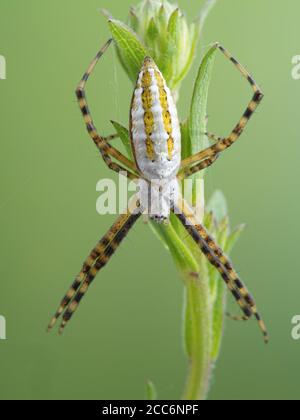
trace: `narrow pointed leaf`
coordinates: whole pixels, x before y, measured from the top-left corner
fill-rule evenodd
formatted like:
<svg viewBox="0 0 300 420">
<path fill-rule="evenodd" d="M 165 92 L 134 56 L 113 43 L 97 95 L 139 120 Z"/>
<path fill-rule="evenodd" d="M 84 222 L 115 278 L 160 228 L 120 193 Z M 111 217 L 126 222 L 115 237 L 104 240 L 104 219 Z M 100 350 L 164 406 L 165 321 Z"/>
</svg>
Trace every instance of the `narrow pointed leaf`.
<svg viewBox="0 0 300 420">
<path fill-rule="evenodd" d="M 226 248 L 226 252 L 229 254 L 232 250 L 234 246 L 240 237 L 243 232 L 245 228 L 245 225 L 242 225 L 238 227 L 232 232 L 227 241 Z"/>
<path fill-rule="evenodd" d="M 127 152 L 129 158 L 133 159 L 131 144 L 130 139 L 130 135 L 128 129 L 123 126 L 120 124 L 114 121 L 111 121 L 112 125 L 113 125 L 125 148 Z"/>
<path fill-rule="evenodd" d="M 149 222 L 151 227 L 157 235 L 159 239 L 161 239 L 171 254 L 177 267 L 182 274 L 189 273 L 198 273 L 199 267 L 197 262 L 191 252 L 181 239 L 171 224 L 165 226 L 159 225 L 153 222 Z"/>
<path fill-rule="evenodd" d="M 104 17 L 105 17 L 109 20 L 110 19 L 112 19 L 112 15 L 109 10 L 108 10 L 104 8 L 103 7 L 100 11 Z"/>
<path fill-rule="evenodd" d="M 215 191 L 206 207 L 207 212 L 212 212 L 218 224 L 228 216 L 228 208 L 226 199 L 224 195 L 221 191 L 217 190 L 218 191 Z"/>
<path fill-rule="evenodd" d="M 206 130 L 206 120 L 208 92 L 211 76 L 216 50 L 216 46 L 213 46 L 207 53 L 201 63 L 198 73 L 194 89 L 190 113 L 189 124 L 189 128 L 192 146 L 191 154 L 193 154 L 198 152 L 208 146 L 207 138 L 205 134 Z"/>
<path fill-rule="evenodd" d="M 163 4 L 159 10 L 158 19 L 160 26 L 161 30 L 162 29 L 166 28 L 168 22 L 167 21 L 167 15 L 166 10 Z"/>
<path fill-rule="evenodd" d="M 121 22 L 113 19 L 112 18 L 109 22 L 110 29 L 113 37 L 116 43 L 120 58 L 125 69 L 132 82 L 135 82 L 143 61 L 148 54 L 146 49 L 140 41 L 137 36 L 128 26 Z"/>
<path fill-rule="evenodd" d="M 171 37 L 176 40 L 179 36 L 179 30 L 180 26 L 179 22 L 180 16 L 180 11 L 177 7 L 171 15 L 168 24 L 168 32 Z"/>
<path fill-rule="evenodd" d="M 190 137 L 189 130 L 188 120 L 185 120 L 185 121 L 181 123 L 181 137 L 182 155 L 182 159 L 185 159 L 189 157 L 190 156 L 191 146 L 191 141 Z"/>
<path fill-rule="evenodd" d="M 190 46 L 190 52 L 189 57 L 185 66 L 179 75 L 174 82 L 175 88 L 179 82 L 185 78 L 189 71 L 193 63 L 196 52 L 197 47 L 201 33 L 204 27 L 205 21 L 213 7 L 217 2 L 217 0 L 207 0 L 200 12 L 200 16 L 194 24 L 190 29 L 191 33 Z"/>
<path fill-rule="evenodd" d="M 220 279 L 217 283 L 216 297 L 215 298 L 213 313 L 213 336 L 212 353 L 211 357 L 214 364 L 218 358 L 220 351 L 223 334 L 224 324 L 224 318 L 226 310 L 226 291 L 224 283 Z"/>
<path fill-rule="evenodd" d="M 153 17 L 152 17 L 149 23 L 148 30 L 147 28 L 147 33 L 146 35 L 148 43 L 152 43 L 158 38 L 159 34 L 159 30 L 157 26 Z"/>
<path fill-rule="evenodd" d="M 140 22 L 137 16 L 134 8 L 132 7 L 130 10 L 129 15 L 129 19 L 130 27 L 137 33 L 139 28 Z"/>
<path fill-rule="evenodd" d="M 152 401 L 157 400 L 157 392 L 154 383 L 152 381 L 148 381 L 146 385 L 146 398 L 148 401 Z"/>
</svg>

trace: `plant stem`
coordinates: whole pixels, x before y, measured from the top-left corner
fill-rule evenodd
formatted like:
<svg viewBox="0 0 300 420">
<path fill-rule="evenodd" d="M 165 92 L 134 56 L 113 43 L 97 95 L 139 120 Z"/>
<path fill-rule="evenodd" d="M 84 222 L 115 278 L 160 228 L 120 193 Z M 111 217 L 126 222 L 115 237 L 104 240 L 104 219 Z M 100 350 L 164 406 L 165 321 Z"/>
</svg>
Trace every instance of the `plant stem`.
<svg viewBox="0 0 300 420">
<path fill-rule="evenodd" d="M 205 400 L 209 389 L 211 366 L 212 328 L 212 313 L 209 282 L 207 267 L 205 261 L 201 257 L 199 275 L 197 276 L 185 276 L 185 325 L 186 347 L 189 360 L 188 372 L 185 387 L 182 398 L 184 400 Z"/>
</svg>

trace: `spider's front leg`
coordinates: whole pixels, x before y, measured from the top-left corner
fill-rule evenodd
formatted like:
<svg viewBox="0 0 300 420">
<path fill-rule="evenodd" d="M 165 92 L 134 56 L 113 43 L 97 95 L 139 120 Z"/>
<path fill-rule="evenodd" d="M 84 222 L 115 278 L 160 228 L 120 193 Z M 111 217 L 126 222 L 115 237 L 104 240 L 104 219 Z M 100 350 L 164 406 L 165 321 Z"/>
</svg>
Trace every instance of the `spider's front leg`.
<svg viewBox="0 0 300 420">
<path fill-rule="evenodd" d="M 114 134 L 104 137 L 105 142 L 110 142 L 114 140 L 119 138 L 119 135 L 117 134 Z"/>
<path fill-rule="evenodd" d="M 201 162 L 200 163 L 190 167 L 184 169 L 180 171 L 177 177 L 179 181 L 181 181 L 205 169 L 206 169 L 215 163 L 219 156 L 217 153 L 216 155 L 206 159 Z"/>
<path fill-rule="evenodd" d="M 105 236 L 101 239 L 85 261 L 79 274 L 62 300 L 58 309 L 57 310 L 48 327 L 48 332 L 52 329 L 62 314 L 63 316 L 60 331 L 62 333 L 67 323 L 71 318 L 78 307 L 80 302 L 86 293 L 91 284 L 100 270 L 105 267 L 120 245 L 141 215 L 140 205 L 135 197 L 130 202 L 128 207 L 126 213 L 121 215 Z"/>
<path fill-rule="evenodd" d="M 97 130 L 93 121 L 88 105 L 85 90 L 86 84 L 89 78 L 96 66 L 99 60 L 107 50 L 114 40 L 110 39 L 100 50 L 95 57 L 84 74 L 76 90 L 76 95 L 86 126 L 88 132 L 90 136 L 99 150 L 106 165 L 113 171 L 118 172 L 127 173 L 128 178 L 132 179 L 136 179 L 137 177 L 138 170 L 135 164 L 110 144 L 109 141 L 113 137 L 106 138 L 98 134 Z M 118 164 L 113 162 L 111 158 L 115 159 L 128 168 L 126 169 Z"/>
<path fill-rule="evenodd" d="M 224 281 L 242 310 L 244 315 L 242 319 L 247 320 L 254 315 L 262 331 L 266 343 L 269 341 L 269 336 L 265 325 L 258 311 L 254 300 L 245 286 L 240 279 L 229 260 L 224 254 L 220 247 L 216 243 L 206 230 L 196 219 L 196 217 L 186 202 L 181 198 L 179 201 L 178 206 L 174 208 L 174 212 L 189 234 L 198 245 L 208 260 L 219 272 Z"/>
<path fill-rule="evenodd" d="M 182 171 L 194 164 L 202 161 L 206 159 L 213 159 L 217 155 L 233 145 L 239 138 L 243 132 L 247 124 L 253 115 L 263 98 L 263 93 L 255 81 L 247 70 L 224 48 L 217 43 L 216 46 L 235 66 L 242 75 L 244 77 L 248 80 L 254 92 L 254 95 L 242 117 L 229 136 L 225 138 L 221 138 L 207 133 L 208 137 L 216 141 L 216 143 L 210 147 L 182 161 Z"/>
</svg>

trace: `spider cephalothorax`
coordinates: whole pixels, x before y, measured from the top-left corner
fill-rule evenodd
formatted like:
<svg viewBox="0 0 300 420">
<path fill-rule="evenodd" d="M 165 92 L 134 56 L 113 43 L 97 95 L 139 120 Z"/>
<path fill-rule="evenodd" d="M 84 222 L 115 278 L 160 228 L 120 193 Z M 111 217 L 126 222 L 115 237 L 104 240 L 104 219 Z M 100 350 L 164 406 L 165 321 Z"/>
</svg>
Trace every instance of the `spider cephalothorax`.
<svg viewBox="0 0 300 420">
<path fill-rule="evenodd" d="M 175 104 L 170 91 L 160 71 L 152 59 L 147 56 L 143 61 L 134 92 L 130 112 L 130 130 L 132 150 L 136 162 L 129 159 L 112 146 L 111 142 L 116 136 L 104 137 L 98 134 L 88 107 L 85 91 L 85 85 L 100 58 L 111 44 L 110 39 L 95 57 L 79 84 L 76 93 L 79 104 L 88 132 L 109 168 L 117 172 L 121 172 L 138 184 L 139 192 L 131 199 L 127 209 L 118 219 L 106 235 L 100 240 L 83 265 L 82 269 L 64 298 L 49 325 L 49 331 L 62 314 L 61 333 L 72 316 L 96 275 L 107 263 L 127 234 L 144 212 L 159 223 L 168 221 L 171 211 L 175 214 L 209 261 L 218 271 L 244 313 L 242 319 L 246 320 L 254 316 L 257 320 L 267 342 L 268 334 L 264 323 L 257 310 L 256 304 L 227 257 L 199 221 L 187 202 L 180 196 L 179 181 L 184 179 L 212 165 L 223 151 L 233 145 L 240 136 L 259 104 L 263 96 L 258 86 L 247 70 L 219 44 L 215 45 L 235 66 L 251 85 L 254 94 L 245 112 L 228 137 L 222 138 L 207 134 L 215 143 L 210 147 L 184 160 L 181 160 L 181 142 L 180 127 Z"/>
</svg>

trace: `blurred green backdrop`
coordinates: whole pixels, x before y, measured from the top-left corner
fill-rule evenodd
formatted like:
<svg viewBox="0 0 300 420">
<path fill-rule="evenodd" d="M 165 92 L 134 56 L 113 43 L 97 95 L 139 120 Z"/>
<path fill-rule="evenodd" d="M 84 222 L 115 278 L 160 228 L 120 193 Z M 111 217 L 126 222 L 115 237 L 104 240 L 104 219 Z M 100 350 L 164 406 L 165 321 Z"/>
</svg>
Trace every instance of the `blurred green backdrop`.
<svg viewBox="0 0 300 420">
<path fill-rule="evenodd" d="M 46 324 L 90 249 L 112 223 L 114 216 L 100 217 L 95 210 L 97 181 L 102 177 L 115 177 L 104 166 L 86 133 L 74 95 L 74 89 L 93 55 L 109 36 L 107 25 L 98 9 L 105 6 L 117 17 L 124 19 L 132 2 L 116 0 L 61 1 L 17 0 L 2 0 L 0 6 L 0 51 L 7 59 L 7 81 L 0 81 L 1 189 L 0 216 L 1 220 L 0 313 L 7 318 L 7 341 L 0 341 L 0 399 L 144 399 L 145 382 L 149 377 L 156 383 L 160 398 L 171 399 L 180 397 L 185 376 L 186 362 L 182 347 L 182 285 L 169 257 L 147 227 L 139 223 L 110 265 L 98 278 L 63 337 L 45 334 Z M 292 56 L 300 54 L 299 31 L 300 2 L 296 0 L 288 0 L 284 3 L 270 0 L 223 0 L 217 5 L 208 19 L 197 60 L 198 65 L 204 48 L 214 41 L 221 41 L 253 74 L 265 92 L 265 100 L 240 142 L 206 174 L 207 197 L 216 189 L 222 189 L 228 199 L 232 224 L 247 222 L 247 228 L 233 256 L 234 263 L 256 298 L 270 330 L 272 342 L 265 348 L 255 322 L 240 325 L 227 320 L 222 356 L 215 370 L 210 397 L 214 399 L 298 399 L 300 384 L 300 343 L 291 340 L 291 317 L 300 313 L 300 282 L 298 278 L 298 250 L 300 202 L 298 197 L 300 144 L 298 123 L 300 83 L 291 78 Z M 132 87 L 119 67 L 115 54 L 110 52 L 98 68 L 88 87 L 89 100 L 98 126 L 107 134 L 111 133 L 110 118 L 126 124 Z M 209 125 L 211 131 L 224 135 L 230 130 L 242 113 L 251 95 L 250 88 L 231 65 L 220 55 L 217 59 L 209 99 Z M 185 82 L 180 102 L 181 117 L 186 116 L 195 70 Z M 178 2 L 193 18 L 202 2 Z"/>
</svg>

